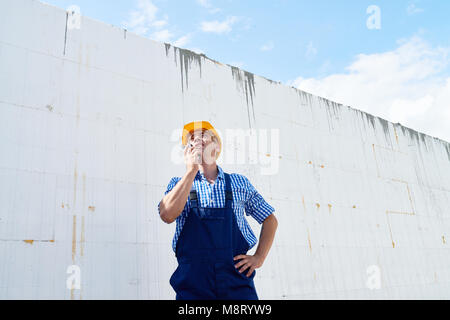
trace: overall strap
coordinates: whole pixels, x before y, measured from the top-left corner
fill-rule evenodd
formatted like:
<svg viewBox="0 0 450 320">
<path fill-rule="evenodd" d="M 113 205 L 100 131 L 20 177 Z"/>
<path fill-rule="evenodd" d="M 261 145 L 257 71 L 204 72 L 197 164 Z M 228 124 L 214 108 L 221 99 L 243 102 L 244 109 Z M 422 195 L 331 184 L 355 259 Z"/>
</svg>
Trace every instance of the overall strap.
<svg viewBox="0 0 450 320">
<path fill-rule="evenodd" d="M 195 208 L 199 207 L 198 202 L 198 197 L 195 187 L 194 189 L 194 185 L 193 184 L 190 193 L 190 195 L 191 207 Z"/>
<path fill-rule="evenodd" d="M 233 200 L 233 197 L 231 185 L 231 179 L 229 174 L 228 173 L 224 173 L 225 177 L 225 207 L 230 207 L 231 209 L 231 204 Z"/>
<path fill-rule="evenodd" d="M 225 177 L 225 207 L 231 207 L 231 203 L 233 199 L 233 197 L 231 185 L 231 179 L 229 174 L 228 173 L 224 173 Z M 195 208 L 199 207 L 199 201 L 197 192 L 193 185 L 191 189 L 190 194 L 191 207 Z"/>
</svg>

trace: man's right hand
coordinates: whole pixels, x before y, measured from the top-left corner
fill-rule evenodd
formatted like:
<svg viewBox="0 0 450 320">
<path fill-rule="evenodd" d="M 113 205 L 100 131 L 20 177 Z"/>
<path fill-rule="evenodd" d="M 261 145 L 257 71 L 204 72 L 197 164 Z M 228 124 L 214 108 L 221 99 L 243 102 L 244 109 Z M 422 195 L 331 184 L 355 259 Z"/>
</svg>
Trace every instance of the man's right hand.
<svg viewBox="0 0 450 320">
<path fill-rule="evenodd" d="M 186 164 L 186 168 L 188 172 L 195 171 L 196 173 L 199 169 L 199 164 L 201 164 L 202 156 L 202 148 L 201 144 L 197 144 L 191 147 L 189 143 L 188 143 L 184 151 L 184 159 Z"/>
<path fill-rule="evenodd" d="M 160 202 L 160 216 L 163 221 L 169 224 L 173 223 L 182 213 L 186 205 L 192 185 L 200 166 L 196 162 L 196 156 L 202 154 L 201 149 L 201 143 L 199 148 L 192 148 L 186 147 L 184 151 L 184 155 L 187 171 L 170 192 L 166 194 Z"/>
</svg>

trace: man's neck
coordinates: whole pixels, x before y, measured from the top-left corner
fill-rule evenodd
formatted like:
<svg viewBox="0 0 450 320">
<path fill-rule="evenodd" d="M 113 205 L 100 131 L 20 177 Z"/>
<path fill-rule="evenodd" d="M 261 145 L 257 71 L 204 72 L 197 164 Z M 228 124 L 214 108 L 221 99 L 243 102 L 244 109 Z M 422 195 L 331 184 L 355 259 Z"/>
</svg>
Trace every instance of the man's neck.
<svg viewBox="0 0 450 320">
<path fill-rule="evenodd" d="M 210 165 L 206 164 L 202 164 L 199 169 L 203 174 L 208 181 L 213 182 L 217 179 L 219 171 L 218 172 L 218 167 L 216 163 Z"/>
</svg>

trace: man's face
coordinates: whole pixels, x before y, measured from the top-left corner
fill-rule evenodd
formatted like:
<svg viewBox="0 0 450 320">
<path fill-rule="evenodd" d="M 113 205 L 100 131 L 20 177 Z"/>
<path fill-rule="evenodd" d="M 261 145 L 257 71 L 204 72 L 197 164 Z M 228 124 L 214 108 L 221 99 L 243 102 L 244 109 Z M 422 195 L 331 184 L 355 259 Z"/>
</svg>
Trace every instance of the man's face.
<svg viewBox="0 0 450 320">
<path fill-rule="evenodd" d="M 216 160 L 216 155 L 218 151 L 217 149 L 216 151 L 217 145 L 213 139 L 214 136 L 211 131 L 204 129 L 199 130 L 195 130 L 188 138 L 189 144 L 195 148 L 199 148 L 202 149 L 203 159 L 206 163 L 211 164 Z"/>
</svg>

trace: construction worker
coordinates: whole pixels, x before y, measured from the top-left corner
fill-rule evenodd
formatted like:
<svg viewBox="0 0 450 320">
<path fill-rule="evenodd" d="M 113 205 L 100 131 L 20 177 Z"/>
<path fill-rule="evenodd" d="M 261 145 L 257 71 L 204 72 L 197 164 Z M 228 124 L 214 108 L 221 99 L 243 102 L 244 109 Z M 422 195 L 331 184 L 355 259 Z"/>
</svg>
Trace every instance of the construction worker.
<svg viewBox="0 0 450 320">
<path fill-rule="evenodd" d="M 170 224 L 176 221 L 176 230 L 172 245 L 179 265 L 169 280 L 176 293 L 176 300 L 259 300 L 254 284 L 255 270 L 261 267 L 272 245 L 278 223 L 273 213 L 275 209 L 266 202 L 245 176 L 236 173 L 230 174 L 226 173 L 215 163 L 222 150 L 222 142 L 217 132 L 209 122 L 201 121 L 187 124 L 184 128 L 182 138 L 186 171 L 183 177 L 175 177 L 171 179 L 164 196 L 158 206 L 160 216 L 163 221 Z M 244 211 L 255 219 L 262 227 L 259 244 L 254 255 L 247 255 L 247 251 L 258 242 L 244 215 Z"/>
</svg>

